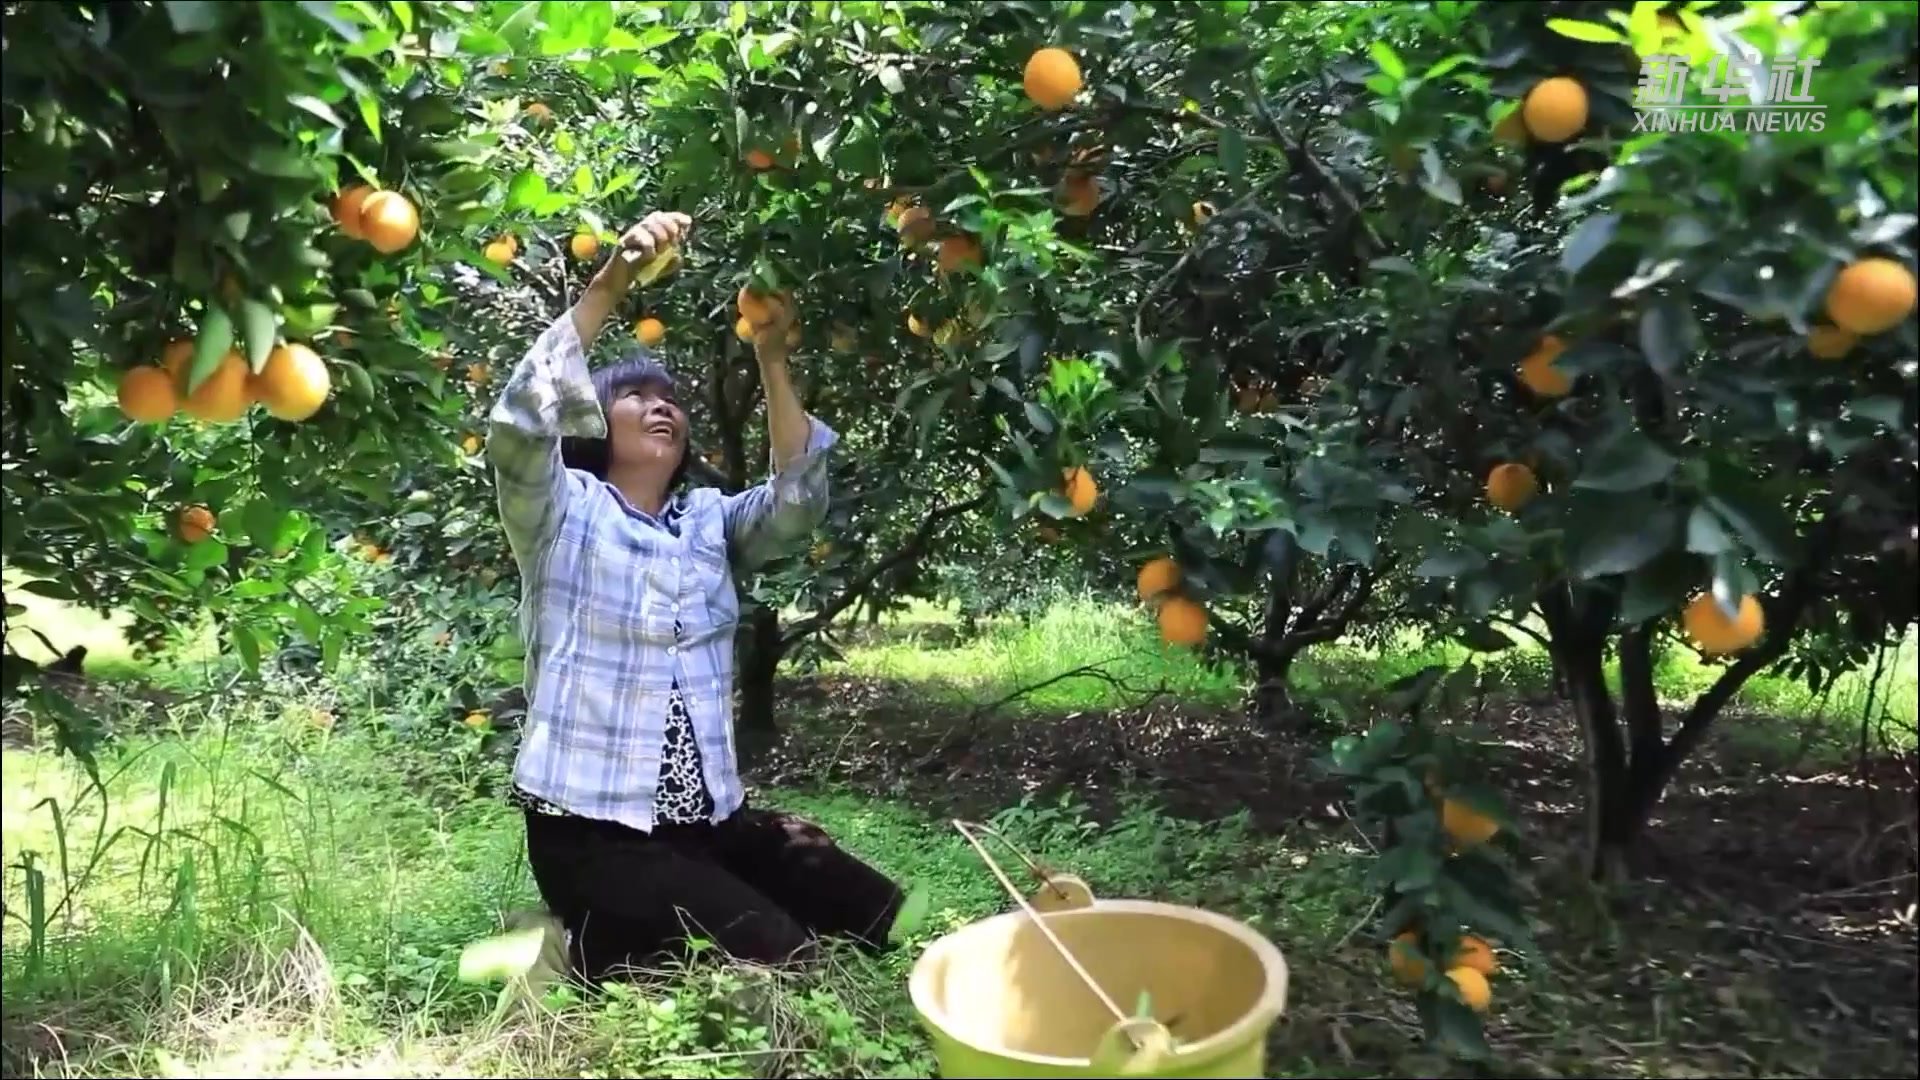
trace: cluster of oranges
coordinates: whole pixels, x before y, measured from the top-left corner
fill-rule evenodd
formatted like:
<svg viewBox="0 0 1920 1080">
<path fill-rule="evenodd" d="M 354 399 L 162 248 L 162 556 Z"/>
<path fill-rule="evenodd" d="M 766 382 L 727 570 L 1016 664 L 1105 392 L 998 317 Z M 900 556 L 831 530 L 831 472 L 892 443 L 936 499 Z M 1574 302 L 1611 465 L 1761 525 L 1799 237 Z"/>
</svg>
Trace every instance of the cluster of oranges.
<svg viewBox="0 0 1920 1080">
<path fill-rule="evenodd" d="M 332 214 L 334 222 L 350 237 L 364 241 L 383 254 L 394 254 L 408 247 L 418 235 L 420 221 L 417 209 L 406 197 L 397 192 L 354 184 L 342 190 L 334 200 Z"/>
<path fill-rule="evenodd" d="M 162 423 L 181 412 L 203 423 L 229 423 L 241 419 L 253 404 L 261 404 L 273 417 L 294 422 L 304 421 L 319 411 L 331 392 L 331 378 L 325 362 L 307 345 L 287 342 L 274 347 L 259 373 L 252 372 L 244 356 L 232 349 L 222 356 L 215 368 L 190 394 L 187 389 L 195 346 L 192 340 L 175 340 L 164 349 L 159 363 L 134 367 L 121 378 L 117 393 L 119 407 L 130 420 L 141 423 Z"/>
<path fill-rule="evenodd" d="M 1137 575 L 1137 590 L 1141 602 L 1155 608 L 1162 639 L 1170 645 L 1197 646 L 1205 639 L 1209 614 L 1205 607 L 1181 591 L 1183 576 L 1178 564 L 1170 557 L 1158 556 L 1143 564 Z"/>
</svg>

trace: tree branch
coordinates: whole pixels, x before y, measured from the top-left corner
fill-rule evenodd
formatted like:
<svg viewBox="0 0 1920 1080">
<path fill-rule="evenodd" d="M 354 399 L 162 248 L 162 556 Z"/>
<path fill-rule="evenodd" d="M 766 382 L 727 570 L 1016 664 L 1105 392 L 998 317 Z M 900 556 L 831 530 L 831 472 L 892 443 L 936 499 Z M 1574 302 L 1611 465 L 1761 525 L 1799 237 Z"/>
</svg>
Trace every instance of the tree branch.
<svg viewBox="0 0 1920 1080">
<path fill-rule="evenodd" d="M 926 515 L 906 543 L 887 557 L 878 561 L 831 600 L 805 619 L 792 626 L 783 636 L 783 646 L 788 646 L 826 626 L 871 589 L 876 581 L 899 566 L 920 557 L 942 522 L 984 507 L 994 496 L 990 489 L 962 503 L 937 507 Z"/>
</svg>

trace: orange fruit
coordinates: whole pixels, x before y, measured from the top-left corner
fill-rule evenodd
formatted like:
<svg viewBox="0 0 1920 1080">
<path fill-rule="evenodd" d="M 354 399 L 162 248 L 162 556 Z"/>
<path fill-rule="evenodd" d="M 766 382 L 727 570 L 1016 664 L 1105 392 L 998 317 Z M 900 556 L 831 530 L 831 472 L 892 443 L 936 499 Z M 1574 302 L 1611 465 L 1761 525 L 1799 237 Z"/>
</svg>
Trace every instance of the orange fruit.
<svg viewBox="0 0 1920 1080">
<path fill-rule="evenodd" d="M 1857 344 L 1858 338 L 1852 333 L 1831 325 L 1817 325 L 1809 330 L 1806 343 L 1808 351 L 1815 359 L 1828 361 L 1841 359 Z"/>
<path fill-rule="evenodd" d="M 598 237 L 590 233 L 579 233 L 572 237 L 569 244 L 571 254 L 577 259 L 584 261 L 593 259 L 597 255 L 600 245 Z"/>
<path fill-rule="evenodd" d="M 1144 603 L 1174 589 L 1181 579 L 1181 573 L 1177 564 L 1170 557 L 1162 556 L 1153 559 L 1142 565 L 1137 576 L 1137 586 L 1139 597 Z"/>
<path fill-rule="evenodd" d="M 743 342 L 751 342 L 754 337 L 754 329 L 752 323 L 744 316 L 740 316 L 736 321 L 734 329 L 737 337 Z"/>
<path fill-rule="evenodd" d="M 375 191 L 372 187 L 362 184 L 355 184 L 341 190 L 333 201 L 331 212 L 334 220 L 344 233 L 355 239 L 366 239 L 361 224 L 361 217 L 365 200 Z"/>
<path fill-rule="evenodd" d="M 1529 135 L 1522 108 L 1516 107 L 1507 112 L 1494 126 L 1493 133 L 1496 141 L 1518 146 L 1523 145 L 1528 141 Z"/>
<path fill-rule="evenodd" d="M 487 261 L 499 266 L 504 266 L 511 262 L 515 254 L 515 250 L 511 241 L 507 239 L 497 239 L 488 243 L 483 250 L 483 256 Z"/>
<path fill-rule="evenodd" d="M 1486 842 L 1498 832 L 1499 826 L 1494 820 L 1465 804 L 1453 799 L 1444 799 L 1442 806 L 1442 828 L 1459 847 L 1470 847 Z"/>
<path fill-rule="evenodd" d="M 1741 651 L 1758 641 L 1764 633 L 1765 619 L 1763 606 L 1751 595 L 1741 598 L 1736 616 L 1729 617 L 1710 592 L 1695 598 L 1684 610 L 1682 617 L 1683 630 L 1706 655 L 1721 655 Z"/>
<path fill-rule="evenodd" d="M 472 711 L 463 718 L 463 724 L 471 729 L 479 730 L 489 726 L 489 717 L 487 713 L 482 711 Z"/>
<path fill-rule="evenodd" d="M 1196 646 L 1205 639 L 1208 616 L 1205 608 L 1193 600 L 1183 596 L 1170 596 L 1159 606 L 1158 623 L 1163 640 L 1168 644 L 1182 646 Z"/>
<path fill-rule="evenodd" d="M 1418 936 L 1416 931 L 1408 930 L 1397 935 L 1387 948 L 1390 968 L 1397 981 L 1407 986 L 1418 986 L 1425 981 L 1427 964 L 1418 947 Z"/>
<path fill-rule="evenodd" d="M 857 347 L 858 339 L 856 331 L 851 327 L 843 323 L 836 323 L 831 332 L 830 343 L 836 351 L 847 352 L 853 351 Z"/>
<path fill-rule="evenodd" d="M 1192 221 L 1195 226 L 1204 226 L 1218 210 L 1211 202 L 1203 200 L 1192 204 L 1191 211 Z"/>
<path fill-rule="evenodd" d="M 1455 968 L 1469 968 L 1483 975 L 1491 975 L 1499 970 L 1499 964 L 1488 942 L 1477 936 L 1469 934 L 1461 937 L 1453 962 Z"/>
<path fill-rule="evenodd" d="M 961 270 L 976 271 L 981 268 L 982 250 L 977 240 L 966 234 L 955 234 L 947 237 L 941 242 L 937 259 L 938 269 L 942 275 Z"/>
<path fill-rule="evenodd" d="M 903 245 L 914 247 L 923 245 L 932 239 L 936 230 L 935 222 L 930 212 L 925 207 L 915 206 L 903 211 L 899 217 L 897 226 Z"/>
<path fill-rule="evenodd" d="M 194 342 L 189 339 L 181 339 L 169 343 L 162 351 L 161 365 L 171 378 L 178 397 L 184 397 L 193 354 L 195 350 Z"/>
<path fill-rule="evenodd" d="M 1914 273 L 1900 263 L 1884 257 L 1869 257 L 1850 264 L 1836 277 L 1827 294 L 1826 307 L 1828 316 L 1839 328 L 1857 335 L 1870 335 L 1890 330 L 1906 319 L 1916 306 L 1916 279 Z"/>
<path fill-rule="evenodd" d="M 240 420 L 252 403 L 248 364 L 240 352 L 230 350 L 219 362 L 217 367 L 185 401 L 181 407 L 188 415 L 203 422 L 226 423 Z"/>
<path fill-rule="evenodd" d="M 180 539 L 189 544 L 198 543 L 210 537 L 217 527 L 217 516 L 205 506 L 194 505 L 182 509 L 177 515 L 176 526 Z"/>
<path fill-rule="evenodd" d="M 420 222 L 416 208 L 406 197 L 396 192 L 382 190 L 368 195 L 362 203 L 360 225 L 365 239 L 377 250 L 384 254 L 396 253 L 410 245 L 418 234 Z"/>
<path fill-rule="evenodd" d="M 553 117 L 553 111 L 549 106 L 541 102 L 534 102 L 525 106 L 524 113 L 527 117 L 537 123 L 543 124 L 550 121 Z"/>
<path fill-rule="evenodd" d="M 180 406 L 174 380 L 164 367 L 153 365 L 142 365 L 129 370 L 122 376 L 117 389 L 118 404 L 123 414 L 133 421 L 143 423 L 159 423 L 171 418 Z"/>
<path fill-rule="evenodd" d="M 1491 991 L 1487 979 L 1481 972 L 1470 967 L 1461 966 L 1449 969 L 1445 974 L 1448 979 L 1452 981 L 1462 1001 L 1476 1012 L 1485 1012 L 1491 1003 Z"/>
<path fill-rule="evenodd" d="M 1545 335 L 1533 352 L 1522 361 L 1519 371 L 1519 379 L 1536 395 L 1549 398 L 1564 396 L 1571 391 L 1573 382 L 1571 375 L 1555 367 L 1554 360 L 1565 351 L 1565 342 L 1556 335 Z"/>
<path fill-rule="evenodd" d="M 757 171 L 763 171 L 771 169 L 775 166 L 776 162 L 773 156 L 764 150 L 757 147 L 746 152 L 743 159 L 749 167 Z"/>
<path fill-rule="evenodd" d="M 666 330 L 663 321 L 655 317 L 647 317 L 640 320 L 636 325 L 634 331 L 634 336 L 642 345 L 650 347 L 658 345 L 664 338 Z"/>
<path fill-rule="evenodd" d="M 1062 211 L 1065 215 L 1079 217 L 1091 215 L 1100 203 L 1100 190 L 1097 180 L 1089 174 L 1080 172 L 1071 172 L 1063 180 L 1057 193 Z"/>
<path fill-rule="evenodd" d="M 924 338 L 931 336 L 932 331 L 916 314 L 908 313 L 906 321 L 907 328 L 913 335 Z"/>
<path fill-rule="evenodd" d="M 737 311 L 755 328 L 767 325 L 780 317 L 790 301 L 786 293 L 765 293 L 757 291 L 748 286 L 743 286 L 737 295 Z"/>
<path fill-rule="evenodd" d="M 261 371 L 252 377 L 251 388 L 254 396 L 275 418 L 296 422 L 310 418 L 323 406 L 330 392 L 330 374 L 324 361 L 307 345 L 287 342 L 273 349 Z"/>
<path fill-rule="evenodd" d="M 1580 82 L 1569 77 L 1559 76 L 1543 80 L 1532 88 L 1526 96 L 1521 109 L 1526 130 L 1532 137 L 1544 142 L 1557 143 L 1570 139 L 1586 126 L 1589 113 L 1589 96 Z"/>
<path fill-rule="evenodd" d="M 1065 108 L 1081 90 L 1083 83 L 1080 67 L 1073 55 L 1064 49 L 1056 47 L 1045 47 L 1034 52 L 1026 63 L 1023 73 L 1023 89 L 1030 100 L 1043 109 L 1051 111 Z"/>
<path fill-rule="evenodd" d="M 1485 488 L 1488 501 L 1500 509 L 1510 512 L 1517 511 L 1532 499 L 1537 491 L 1537 479 L 1532 469 L 1523 464 L 1505 463 L 1493 467 L 1486 480 Z"/>
<path fill-rule="evenodd" d="M 467 375 L 468 381 L 476 385 L 483 385 L 489 380 L 490 370 L 486 363 L 474 363 L 468 366 Z"/>
<path fill-rule="evenodd" d="M 1074 467 L 1064 471 L 1062 492 L 1071 504 L 1073 512 L 1076 516 L 1083 515 L 1093 508 L 1098 498 L 1098 488 L 1089 471 L 1083 467 Z"/>
<path fill-rule="evenodd" d="M 463 440 L 461 445 L 463 452 L 470 456 L 479 453 L 482 447 L 482 441 L 477 435 L 469 434 Z"/>
</svg>

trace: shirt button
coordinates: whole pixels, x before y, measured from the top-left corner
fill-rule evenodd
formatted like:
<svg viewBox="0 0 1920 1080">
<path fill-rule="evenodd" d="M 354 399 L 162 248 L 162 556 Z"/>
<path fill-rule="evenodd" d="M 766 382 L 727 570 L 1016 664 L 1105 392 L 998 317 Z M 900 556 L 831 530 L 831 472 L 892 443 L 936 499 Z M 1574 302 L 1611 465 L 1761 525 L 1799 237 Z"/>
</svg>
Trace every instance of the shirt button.
<svg viewBox="0 0 1920 1080">
<path fill-rule="evenodd" d="M 674 655 L 677 651 L 677 646 L 669 645 L 666 650 L 668 655 Z"/>
<path fill-rule="evenodd" d="M 678 556 L 672 556 L 669 561 L 671 566 L 675 568 L 679 567 L 681 561 Z"/>
</svg>

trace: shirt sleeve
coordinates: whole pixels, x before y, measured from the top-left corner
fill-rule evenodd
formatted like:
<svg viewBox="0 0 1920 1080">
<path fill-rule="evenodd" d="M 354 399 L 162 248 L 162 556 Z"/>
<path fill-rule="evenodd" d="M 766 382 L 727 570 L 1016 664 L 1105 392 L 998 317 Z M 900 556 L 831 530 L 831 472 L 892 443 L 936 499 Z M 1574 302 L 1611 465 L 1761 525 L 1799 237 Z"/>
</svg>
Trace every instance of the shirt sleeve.
<svg viewBox="0 0 1920 1080">
<path fill-rule="evenodd" d="M 563 464 L 559 447 L 563 437 L 605 438 L 606 421 L 593 386 L 578 333 L 569 312 L 548 327 L 514 369 L 489 415 L 488 457 L 494 472 L 500 510 L 508 542 L 524 575 L 553 542 L 569 503 L 580 495 L 582 484 Z"/>
<path fill-rule="evenodd" d="M 829 503 L 828 453 L 839 439 L 835 431 L 809 414 L 809 432 L 806 450 L 764 483 L 723 498 L 723 518 L 733 560 L 742 570 L 757 567 L 807 538 L 824 518 Z"/>
</svg>

